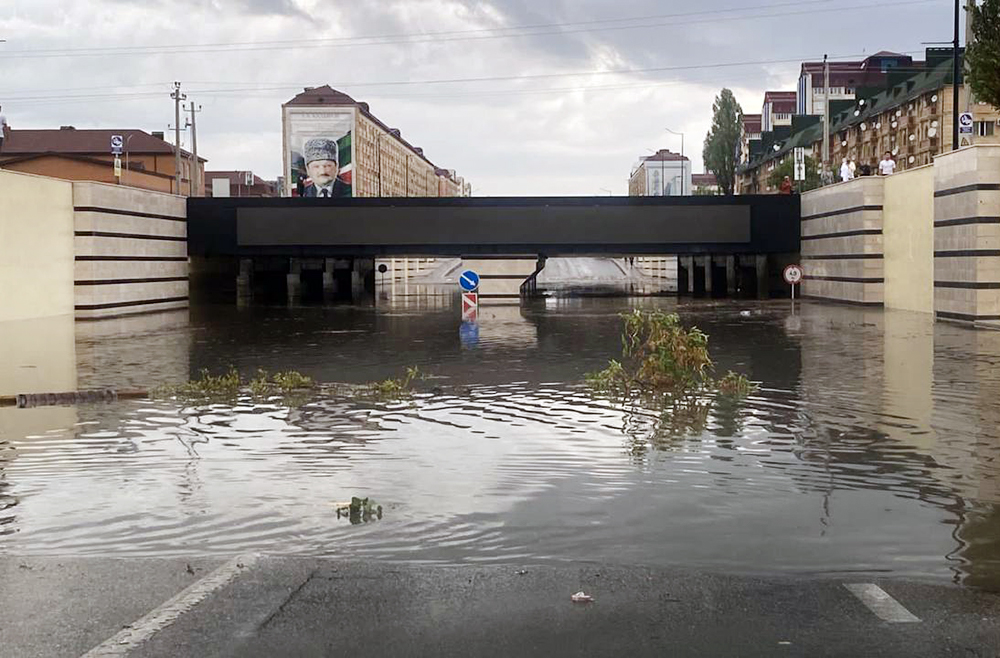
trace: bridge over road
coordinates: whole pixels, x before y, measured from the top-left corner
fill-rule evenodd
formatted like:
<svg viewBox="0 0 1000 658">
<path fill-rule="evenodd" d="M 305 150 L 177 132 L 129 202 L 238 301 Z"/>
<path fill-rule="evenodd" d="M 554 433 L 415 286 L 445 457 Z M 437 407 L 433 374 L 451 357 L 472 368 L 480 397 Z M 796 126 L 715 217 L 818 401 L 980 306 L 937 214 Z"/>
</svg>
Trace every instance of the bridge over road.
<svg viewBox="0 0 1000 658">
<path fill-rule="evenodd" d="M 799 252 L 799 196 L 596 197 L 356 198 L 352 199 L 282 198 L 189 198 L 188 203 L 188 248 L 196 271 L 195 260 L 240 262 L 240 281 L 247 286 L 255 261 L 285 259 L 290 293 L 304 263 L 322 263 L 325 282 L 335 285 L 336 267 L 350 263 L 353 287 L 371 277 L 368 266 L 374 257 L 407 256 L 445 256 L 495 260 L 512 259 L 533 264 L 551 256 L 627 256 L 649 254 L 675 254 L 681 257 L 682 281 L 690 291 L 718 288 L 718 281 L 724 279 L 723 290 L 734 285 L 736 262 L 750 263 L 759 274 L 769 261 L 787 260 Z M 499 276 L 519 284 L 541 266 Z"/>
</svg>

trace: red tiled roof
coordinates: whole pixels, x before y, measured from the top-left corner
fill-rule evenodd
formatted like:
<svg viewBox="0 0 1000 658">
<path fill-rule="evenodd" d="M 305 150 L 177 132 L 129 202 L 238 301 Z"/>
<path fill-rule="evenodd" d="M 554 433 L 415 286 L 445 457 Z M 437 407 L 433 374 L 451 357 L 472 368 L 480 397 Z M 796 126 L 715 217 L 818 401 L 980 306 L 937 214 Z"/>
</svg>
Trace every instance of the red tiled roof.
<svg viewBox="0 0 1000 658">
<path fill-rule="evenodd" d="M 686 156 L 683 156 L 677 153 L 672 152 L 668 149 L 660 149 L 656 154 L 642 158 L 646 161 L 687 161 L 690 159 Z"/>
<path fill-rule="evenodd" d="M 743 114 L 743 126 L 744 132 L 753 133 L 760 133 L 762 126 L 762 115 L 758 114 Z"/>
<path fill-rule="evenodd" d="M 796 98 L 796 91 L 765 91 L 764 102 L 765 104 L 770 101 L 785 101 L 790 100 L 794 102 Z"/>
<path fill-rule="evenodd" d="M 717 180 L 714 174 L 709 172 L 710 173 L 692 174 L 692 186 L 712 186 L 717 185 Z"/>
<path fill-rule="evenodd" d="M 797 105 L 796 100 L 792 100 L 784 100 L 772 101 L 771 111 L 774 113 L 795 113 Z"/>
<path fill-rule="evenodd" d="M 340 105 L 356 105 L 358 102 L 348 95 L 332 88 L 328 85 L 323 85 L 318 87 L 308 88 L 285 103 L 285 105 L 315 105 L 319 104 Z"/>
<path fill-rule="evenodd" d="M 128 152 L 136 154 L 175 154 L 173 145 L 144 131 L 136 129 L 43 129 L 11 130 L 9 139 L 4 143 L 3 155 L 20 155 L 48 153 L 103 155 L 111 153 L 110 141 L 112 135 L 122 135 L 128 145 Z M 181 153 L 186 156 L 191 155 L 182 148 Z M 206 158 L 199 157 L 200 162 Z"/>
</svg>

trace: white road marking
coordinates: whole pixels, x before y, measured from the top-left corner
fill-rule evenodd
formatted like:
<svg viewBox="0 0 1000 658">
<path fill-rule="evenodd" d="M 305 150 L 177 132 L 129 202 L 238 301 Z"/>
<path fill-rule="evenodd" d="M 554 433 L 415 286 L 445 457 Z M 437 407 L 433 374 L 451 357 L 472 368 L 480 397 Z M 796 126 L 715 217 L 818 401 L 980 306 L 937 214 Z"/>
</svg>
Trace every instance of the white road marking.
<svg viewBox="0 0 1000 658">
<path fill-rule="evenodd" d="M 149 613 L 101 644 L 84 654 L 81 658 L 99 658 L 117 656 L 124 656 L 157 633 L 171 624 L 182 615 L 190 610 L 214 591 L 229 583 L 259 560 L 259 556 L 254 553 L 235 557 L 185 589 Z"/>
<path fill-rule="evenodd" d="M 885 621 L 899 623 L 920 622 L 919 618 L 914 615 L 882 589 L 873 583 L 866 583 L 848 584 L 843 585 L 868 607 L 876 616 Z"/>
</svg>

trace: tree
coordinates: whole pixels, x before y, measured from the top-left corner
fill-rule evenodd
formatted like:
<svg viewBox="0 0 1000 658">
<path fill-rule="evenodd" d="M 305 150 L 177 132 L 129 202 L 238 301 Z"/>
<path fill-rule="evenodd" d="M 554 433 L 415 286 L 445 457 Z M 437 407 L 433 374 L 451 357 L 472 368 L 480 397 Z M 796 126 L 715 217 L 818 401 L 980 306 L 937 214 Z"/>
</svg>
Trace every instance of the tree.
<svg viewBox="0 0 1000 658">
<path fill-rule="evenodd" d="M 705 168 L 715 174 L 719 186 L 723 193 L 730 196 L 734 191 L 738 149 L 741 137 L 742 111 L 733 94 L 728 88 L 723 88 L 713 104 L 713 117 L 712 126 L 705 139 L 703 153 Z"/>
<path fill-rule="evenodd" d="M 972 15 L 971 31 L 974 35 L 967 48 L 966 61 L 969 79 L 972 89 L 978 100 L 984 101 L 1000 109 L 1000 0 L 983 0 L 981 5 L 968 8 Z"/>
<path fill-rule="evenodd" d="M 794 181 L 793 175 L 794 167 L 794 158 L 788 155 L 785 160 L 774 169 L 768 177 L 768 185 L 775 188 L 779 188 L 785 176 L 788 176 L 793 182 L 794 189 L 799 190 L 801 184 L 801 191 L 807 191 L 820 187 L 821 181 L 816 160 L 808 156 L 805 159 L 806 177 L 805 181 Z"/>
</svg>

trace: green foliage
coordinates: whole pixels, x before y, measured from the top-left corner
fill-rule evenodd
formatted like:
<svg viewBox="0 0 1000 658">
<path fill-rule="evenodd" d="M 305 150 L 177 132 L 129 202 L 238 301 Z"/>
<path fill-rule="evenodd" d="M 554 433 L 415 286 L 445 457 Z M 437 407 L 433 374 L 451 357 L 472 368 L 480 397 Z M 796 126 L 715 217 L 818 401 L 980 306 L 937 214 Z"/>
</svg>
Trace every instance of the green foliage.
<svg viewBox="0 0 1000 658">
<path fill-rule="evenodd" d="M 713 113 L 712 126 L 705 139 L 703 150 L 703 158 L 706 170 L 714 173 L 719 186 L 723 193 L 727 195 L 733 194 L 736 172 L 738 148 L 740 144 L 743 112 L 730 89 L 724 87 L 713 103 Z"/>
<path fill-rule="evenodd" d="M 725 376 L 716 382 L 716 388 L 721 395 L 737 398 L 742 398 L 751 394 L 757 390 L 757 386 L 749 380 L 746 376 L 729 371 Z"/>
<path fill-rule="evenodd" d="M 775 188 L 779 188 L 785 176 L 787 176 L 792 180 L 793 190 L 798 191 L 798 190 L 807 191 L 820 187 L 821 181 L 817 161 L 809 156 L 805 157 L 806 177 L 806 181 L 794 181 L 794 159 L 790 153 L 782 163 L 778 165 L 768 177 L 768 184 Z"/>
<path fill-rule="evenodd" d="M 201 369 L 199 378 L 180 384 L 169 384 L 158 387 L 151 392 L 151 397 L 175 397 L 185 399 L 235 399 L 242 395 L 248 395 L 254 399 L 264 399 L 277 395 L 313 388 L 314 384 L 311 378 L 294 371 L 279 373 L 269 378 L 266 371 L 259 369 L 254 377 L 248 380 L 244 379 L 235 368 L 231 367 L 226 373 L 221 375 L 213 375 L 206 369 Z"/>
<path fill-rule="evenodd" d="M 970 83 L 977 100 L 984 101 L 1000 109 L 1000 0 L 984 0 L 977 6 L 971 7 L 972 17 L 971 31 L 974 38 L 970 40 L 966 55 L 966 64 Z"/>
<path fill-rule="evenodd" d="M 717 382 L 712 377 L 714 367 L 708 348 L 709 337 L 696 327 L 683 328 L 677 315 L 658 311 L 646 312 L 635 310 L 623 315 L 622 360 L 610 360 L 606 369 L 587 375 L 587 384 L 595 391 L 623 403 L 626 413 L 626 426 L 622 429 L 628 438 L 629 453 L 637 456 L 649 448 L 666 449 L 679 437 L 704 432 L 715 404 L 723 414 L 727 432 L 734 432 L 738 425 L 739 402 L 757 388 L 746 376 L 730 371 Z M 659 410 L 659 416 L 650 421 L 648 410 L 651 406 Z M 643 403 L 641 407 L 633 406 L 637 401 Z"/>
<path fill-rule="evenodd" d="M 708 352 L 708 337 L 697 328 L 686 329 L 681 326 L 677 315 L 658 311 L 646 312 L 635 310 L 623 315 L 622 362 L 611 360 L 607 369 L 588 375 L 588 382 L 597 390 L 618 394 L 629 394 L 632 390 L 645 394 L 667 394 L 677 396 L 698 390 L 710 381 L 709 373 L 712 367 Z"/>
<path fill-rule="evenodd" d="M 720 195 L 723 193 L 718 189 L 713 187 L 707 186 L 699 186 L 695 188 L 693 195 L 696 196 L 711 196 Z"/>
<path fill-rule="evenodd" d="M 412 392 L 412 384 L 414 380 L 423 378 L 417 366 L 406 367 L 406 372 L 404 376 L 400 378 L 391 378 L 377 382 L 373 382 L 367 385 L 367 393 L 372 397 L 382 400 L 387 400 L 408 397 Z"/>
</svg>

